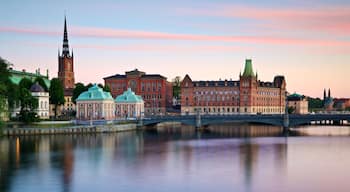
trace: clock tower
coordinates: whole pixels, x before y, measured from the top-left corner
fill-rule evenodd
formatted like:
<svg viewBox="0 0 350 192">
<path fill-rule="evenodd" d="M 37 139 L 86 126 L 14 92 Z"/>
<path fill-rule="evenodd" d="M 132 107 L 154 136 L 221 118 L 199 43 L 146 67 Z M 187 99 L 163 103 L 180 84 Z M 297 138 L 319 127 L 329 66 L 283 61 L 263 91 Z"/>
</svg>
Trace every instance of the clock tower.
<svg viewBox="0 0 350 192">
<path fill-rule="evenodd" d="M 74 74 L 74 67 L 73 52 L 70 54 L 68 42 L 68 37 L 66 19 L 65 17 L 64 24 L 64 29 L 63 46 L 62 53 L 58 52 L 58 77 L 60 80 L 62 84 L 65 91 L 64 90 L 66 96 L 67 92 L 68 94 L 73 91 L 75 85 Z"/>
</svg>

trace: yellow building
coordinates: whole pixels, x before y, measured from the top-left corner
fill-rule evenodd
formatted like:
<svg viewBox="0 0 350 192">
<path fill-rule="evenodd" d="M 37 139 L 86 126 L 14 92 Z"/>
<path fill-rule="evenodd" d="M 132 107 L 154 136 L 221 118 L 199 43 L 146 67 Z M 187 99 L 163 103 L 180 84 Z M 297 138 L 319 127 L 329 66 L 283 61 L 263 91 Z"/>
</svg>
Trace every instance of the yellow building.
<svg viewBox="0 0 350 192">
<path fill-rule="evenodd" d="M 298 114 L 307 114 L 308 112 L 308 102 L 305 96 L 295 93 L 293 94 L 292 94 L 287 97 L 288 103 L 288 107 L 292 107 L 293 109 L 293 113 Z"/>
</svg>

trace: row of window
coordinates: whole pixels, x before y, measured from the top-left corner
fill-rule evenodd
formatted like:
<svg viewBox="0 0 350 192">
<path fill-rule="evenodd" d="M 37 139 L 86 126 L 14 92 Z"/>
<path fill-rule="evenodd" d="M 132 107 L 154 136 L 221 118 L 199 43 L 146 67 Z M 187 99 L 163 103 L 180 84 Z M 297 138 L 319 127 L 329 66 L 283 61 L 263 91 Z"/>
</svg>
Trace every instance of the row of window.
<svg viewBox="0 0 350 192">
<path fill-rule="evenodd" d="M 228 94 L 239 95 L 240 92 L 238 91 L 195 91 L 195 93 L 194 91 L 195 95 L 209 95 L 207 94 L 214 95 L 224 95 L 222 94 L 226 95 Z"/>
<path fill-rule="evenodd" d="M 162 95 L 158 94 L 159 95 L 155 94 L 144 94 L 146 95 L 142 95 L 142 97 L 144 100 L 157 99 L 162 99 Z"/>
</svg>

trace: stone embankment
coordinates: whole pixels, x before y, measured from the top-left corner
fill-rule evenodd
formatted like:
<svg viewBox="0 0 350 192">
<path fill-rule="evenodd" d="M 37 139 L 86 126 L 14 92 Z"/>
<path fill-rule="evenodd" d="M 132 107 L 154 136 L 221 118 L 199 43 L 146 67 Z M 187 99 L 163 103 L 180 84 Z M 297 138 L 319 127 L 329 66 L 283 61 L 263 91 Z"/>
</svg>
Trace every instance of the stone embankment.
<svg viewBox="0 0 350 192">
<path fill-rule="evenodd" d="M 2 135 L 7 136 L 31 135 L 35 135 L 64 134 L 77 134 L 98 133 L 104 133 L 115 132 L 128 131 L 132 131 L 137 129 L 137 125 L 135 124 L 124 124 L 120 125 L 106 125 L 84 126 L 72 126 L 68 127 L 50 128 L 8 128 L 0 129 L 1 132 L 2 130 Z"/>
</svg>

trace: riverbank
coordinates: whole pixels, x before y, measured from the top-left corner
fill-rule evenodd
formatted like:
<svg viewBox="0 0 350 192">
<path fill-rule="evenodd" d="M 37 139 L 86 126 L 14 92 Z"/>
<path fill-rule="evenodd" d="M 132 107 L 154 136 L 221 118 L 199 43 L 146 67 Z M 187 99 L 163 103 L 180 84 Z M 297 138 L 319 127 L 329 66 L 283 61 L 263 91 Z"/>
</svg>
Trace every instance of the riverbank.
<svg viewBox="0 0 350 192">
<path fill-rule="evenodd" d="M 48 127 L 44 128 L 6 128 L 0 129 L 0 135 L 5 136 L 9 136 L 30 135 L 39 135 L 60 134 L 75 134 L 96 133 L 106 133 L 113 132 L 132 131 L 137 130 L 137 124 L 124 124 L 120 125 L 107 125 L 85 126 L 87 125 L 80 126 L 56 127 L 52 128 Z"/>
</svg>

